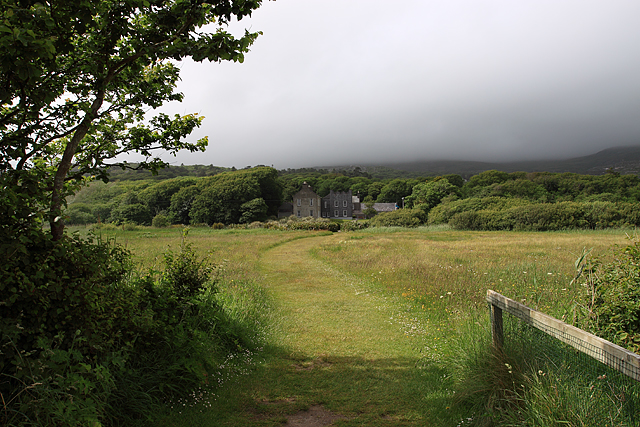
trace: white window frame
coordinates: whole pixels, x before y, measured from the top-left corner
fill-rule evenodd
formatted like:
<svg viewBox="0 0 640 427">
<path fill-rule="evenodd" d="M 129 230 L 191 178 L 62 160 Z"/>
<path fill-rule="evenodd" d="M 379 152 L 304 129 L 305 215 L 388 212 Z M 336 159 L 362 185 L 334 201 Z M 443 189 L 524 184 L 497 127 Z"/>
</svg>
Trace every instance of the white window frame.
<svg viewBox="0 0 640 427">
<path fill-rule="evenodd" d="M 312 206 L 313 206 L 313 198 L 310 198 L 309 201 L 309 205 Z"/>
<path fill-rule="evenodd" d="M 347 210 L 345 210 L 347 209 L 343 210 L 343 217 L 347 217 Z"/>
<path fill-rule="evenodd" d="M 340 211 L 336 210 L 334 212 L 334 217 L 339 217 L 339 212 Z"/>
<path fill-rule="evenodd" d="M 334 207 L 339 207 L 339 201 L 337 200 L 335 200 L 334 205 Z"/>
<path fill-rule="evenodd" d="M 347 207 L 347 200 L 344 200 L 343 203 L 343 207 Z"/>
<path fill-rule="evenodd" d="M 313 211 L 312 208 L 309 212 L 309 216 L 313 217 Z"/>
<path fill-rule="evenodd" d="M 301 217 L 301 212 L 299 209 L 297 212 L 297 216 L 300 217 Z"/>
<path fill-rule="evenodd" d="M 301 206 L 301 199 L 298 198 L 297 201 L 297 206 Z"/>
</svg>

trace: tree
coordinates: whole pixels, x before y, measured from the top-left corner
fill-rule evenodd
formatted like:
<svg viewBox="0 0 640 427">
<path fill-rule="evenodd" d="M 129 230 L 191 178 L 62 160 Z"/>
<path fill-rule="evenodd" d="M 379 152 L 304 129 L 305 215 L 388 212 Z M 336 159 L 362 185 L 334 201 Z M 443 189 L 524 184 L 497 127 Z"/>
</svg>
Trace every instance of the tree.
<svg viewBox="0 0 640 427">
<path fill-rule="evenodd" d="M 377 197 L 377 202 L 388 203 L 395 203 L 399 206 L 402 206 L 402 198 L 410 195 L 414 186 L 420 182 L 414 179 L 395 179 L 390 181 L 382 187 L 378 196 Z"/>
<path fill-rule="evenodd" d="M 107 166 L 133 167 L 155 171 L 167 164 L 154 155 L 154 150 L 163 149 L 171 153 L 184 149 L 193 151 L 206 149 L 207 139 L 190 142 L 183 140 L 203 119 L 195 114 L 170 117 L 164 113 L 148 118 L 147 111 L 159 107 L 166 101 L 182 100 L 182 94 L 175 92 L 180 68 L 173 63 L 188 57 L 196 61 L 243 61 L 244 55 L 260 33 L 247 33 L 236 39 L 222 28 L 233 18 L 241 19 L 260 6 L 261 0 L 55 0 L 44 2 L 33 0 L 0 0 L 0 149 L 0 185 L 20 206 L 8 207 L 14 214 L 32 216 L 35 211 L 48 216 L 53 239 L 58 241 L 63 235 L 62 207 L 66 199 L 89 175 L 108 181 Z M 134 166 L 115 159 L 118 155 L 131 152 L 143 154 L 145 160 Z M 208 32 L 213 25 L 218 28 Z"/>
<path fill-rule="evenodd" d="M 442 199 L 450 194 L 456 194 L 458 191 L 458 187 L 450 183 L 447 179 L 443 178 L 435 181 L 430 181 L 419 184 L 413 187 L 412 194 L 406 197 L 405 201 L 408 207 L 419 207 L 426 212 L 428 212 L 442 201 Z"/>
<path fill-rule="evenodd" d="M 241 205 L 240 209 L 241 213 L 239 223 L 250 223 L 256 221 L 262 221 L 266 220 L 268 207 L 265 201 L 261 198 L 257 198 L 252 200 Z"/>
</svg>

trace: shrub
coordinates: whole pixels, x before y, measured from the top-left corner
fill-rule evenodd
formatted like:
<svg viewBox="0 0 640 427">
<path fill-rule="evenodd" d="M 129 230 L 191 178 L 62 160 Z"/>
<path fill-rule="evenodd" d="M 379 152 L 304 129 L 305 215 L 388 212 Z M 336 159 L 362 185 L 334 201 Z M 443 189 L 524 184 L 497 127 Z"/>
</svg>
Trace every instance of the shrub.
<svg viewBox="0 0 640 427">
<path fill-rule="evenodd" d="M 4 400 L 0 418 L 1 425 L 128 425 L 138 419 L 150 419 L 160 403 L 174 396 L 183 396 L 206 380 L 206 376 L 228 353 L 246 346 L 244 339 L 216 302 L 216 287 L 212 274 L 215 268 L 205 259 L 199 259 L 188 244 L 182 244 L 179 252 L 165 254 L 163 271 L 137 276 L 133 274 L 130 254 L 120 247 L 104 242 L 65 236 L 61 241 L 53 242 L 41 228 L 31 227 L 21 239 L 0 240 L 0 392 Z"/>
<path fill-rule="evenodd" d="M 135 203 L 133 204 L 124 204 L 115 209 L 111 213 L 111 221 L 118 224 L 129 222 L 141 225 L 151 225 L 152 217 L 148 207 L 139 203 Z"/>
<path fill-rule="evenodd" d="M 64 212 L 66 217 L 65 222 L 70 225 L 83 225 L 97 222 L 96 218 L 91 211 L 91 207 L 86 204 L 82 203 L 77 203 L 69 206 Z"/>
<path fill-rule="evenodd" d="M 167 216 L 163 214 L 158 214 L 153 218 L 152 222 L 152 226 L 158 228 L 163 228 L 168 226 L 169 225 L 169 221 Z"/>
<path fill-rule="evenodd" d="M 369 227 L 369 222 L 367 221 L 361 221 L 356 220 L 352 221 L 345 221 L 340 224 L 340 229 L 343 231 L 352 231 L 361 230 L 365 229 Z"/>
<path fill-rule="evenodd" d="M 585 285 L 588 291 L 586 301 L 589 312 L 587 322 L 594 333 L 612 342 L 637 353 L 640 352 L 640 240 L 624 248 L 617 248 L 614 252 L 614 258 L 612 262 L 604 264 L 597 260 L 588 263 L 586 267 L 587 272 Z"/>
<path fill-rule="evenodd" d="M 432 225 L 437 224 L 449 223 L 453 216 L 459 213 L 466 212 L 475 212 L 483 210 L 499 211 L 519 206 L 527 206 L 531 204 L 529 201 L 516 198 L 487 197 L 483 198 L 471 198 L 459 200 L 449 200 L 440 204 L 431 209 L 428 216 L 428 224 Z"/>
<path fill-rule="evenodd" d="M 284 218 L 277 223 L 270 223 L 278 225 L 271 225 L 268 227 L 283 230 L 326 230 L 336 232 L 340 230 L 340 224 L 337 223 L 325 218 L 316 218 L 310 217 L 302 218 L 298 218 L 294 216 L 289 216 L 291 217 Z"/>
<path fill-rule="evenodd" d="M 638 225 L 640 220 L 640 214 L 633 204 L 616 204 L 608 202 L 598 202 L 582 203 L 565 201 L 557 203 L 526 204 L 498 210 L 499 204 L 492 209 L 466 210 L 471 204 L 455 203 L 450 204 L 466 208 L 460 212 L 456 212 L 458 208 L 450 209 L 444 214 L 444 209 L 440 210 L 436 207 L 429 216 L 430 222 L 436 215 L 441 219 L 452 213 L 448 223 L 455 229 L 482 230 L 512 230 L 547 231 L 583 228 L 596 229 Z"/>
<path fill-rule="evenodd" d="M 418 227 L 422 222 L 421 217 L 425 214 L 421 209 L 415 208 L 413 209 L 400 209 L 390 212 L 381 213 L 377 215 L 369 221 L 370 227 L 385 227 L 389 226 L 412 227 Z"/>
<path fill-rule="evenodd" d="M 0 294 L 2 298 L 0 305 L 0 390 L 6 402 L 12 403 L 4 415 L 11 414 L 11 423 L 22 424 L 22 414 L 43 425 L 72 424 L 97 420 L 103 415 L 106 397 L 111 390 L 111 376 L 105 366 L 115 361 L 117 352 L 127 345 L 121 333 L 123 326 L 117 319 L 119 310 L 128 311 L 112 298 L 112 293 L 128 276 L 131 266 L 129 255 L 124 249 L 102 242 L 85 241 L 77 237 L 65 237 L 56 243 L 40 229 L 33 228 L 19 240 L 3 242 L 0 267 Z"/>
</svg>

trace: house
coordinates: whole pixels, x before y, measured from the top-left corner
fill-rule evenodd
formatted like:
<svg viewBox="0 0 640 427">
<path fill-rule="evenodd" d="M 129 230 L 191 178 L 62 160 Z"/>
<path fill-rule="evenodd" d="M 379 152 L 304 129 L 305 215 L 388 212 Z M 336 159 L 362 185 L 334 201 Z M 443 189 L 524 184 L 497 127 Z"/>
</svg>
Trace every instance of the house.
<svg viewBox="0 0 640 427">
<path fill-rule="evenodd" d="M 313 190 L 310 185 L 304 182 L 301 188 L 293 197 L 292 210 L 292 214 L 299 218 L 306 217 L 312 217 L 316 218 L 320 217 L 321 205 L 321 198 Z"/>
<path fill-rule="evenodd" d="M 359 199 L 359 196 L 354 196 L 351 190 L 344 192 L 336 192 L 331 190 L 329 194 L 322 198 L 315 193 L 310 185 L 304 182 L 298 192 L 293 195 L 293 199 L 291 203 L 285 203 L 279 207 L 278 218 L 281 218 L 293 215 L 299 218 L 307 217 L 337 219 L 363 219 L 365 206 Z M 372 206 L 379 212 L 385 212 L 397 209 L 397 206 L 393 203 L 376 203 Z"/>
<path fill-rule="evenodd" d="M 370 205 L 363 203 L 357 203 L 360 205 L 360 209 L 353 215 L 357 219 L 365 219 L 365 215 L 364 212 L 367 208 L 372 207 L 376 210 L 377 213 L 391 212 L 399 208 L 395 203 L 374 203 Z"/>
<path fill-rule="evenodd" d="M 331 190 L 329 195 L 322 198 L 322 209 L 321 214 L 323 218 L 346 219 L 353 219 L 353 208 L 354 210 L 352 191 L 344 192 L 335 192 Z"/>
</svg>

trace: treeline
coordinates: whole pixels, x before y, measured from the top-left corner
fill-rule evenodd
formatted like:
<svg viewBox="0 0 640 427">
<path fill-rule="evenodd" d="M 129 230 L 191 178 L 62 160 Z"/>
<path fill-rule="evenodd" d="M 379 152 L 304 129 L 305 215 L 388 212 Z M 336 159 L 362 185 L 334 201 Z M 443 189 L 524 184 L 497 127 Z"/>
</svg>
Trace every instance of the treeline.
<svg viewBox="0 0 640 427">
<path fill-rule="evenodd" d="M 577 228 L 603 228 L 640 225 L 640 213 L 638 207 L 640 196 L 640 179 L 635 175 L 620 175 L 614 172 L 599 176 L 565 173 L 536 173 L 487 171 L 473 177 L 459 189 L 452 190 L 436 204 L 429 208 L 427 223 L 432 224 L 447 223 L 457 229 L 486 230 L 555 230 Z"/>
<path fill-rule="evenodd" d="M 202 223 L 210 225 L 215 223 L 230 224 L 262 221 L 271 216 L 277 216 L 278 208 L 282 202 L 282 186 L 275 169 L 267 167 L 258 167 L 249 169 L 225 172 L 209 177 L 185 177 L 170 179 L 158 182 L 148 181 L 124 181 L 105 184 L 95 183 L 84 189 L 69 203 L 66 213 L 68 224 L 82 224 L 99 222 L 130 223 L 149 225 L 156 221 L 158 225 L 169 224 L 187 224 Z"/>
<path fill-rule="evenodd" d="M 609 173 L 600 176 L 566 173 L 485 171 L 466 180 L 455 174 L 431 177 L 378 180 L 357 168 L 347 171 L 331 171 L 310 169 L 279 171 L 269 167 L 260 166 L 236 171 L 227 171 L 206 177 L 183 177 L 159 181 L 120 181 L 107 184 L 95 183 L 81 191 L 70 203 L 66 212 L 70 224 L 80 224 L 98 222 L 155 224 L 239 224 L 276 219 L 279 205 L 291 199 L 306 181 L 318 195 L 325 196 L 331 191 L 350 191 L 366 204 L 394 203 L 405 211 L 380 214 L 372 224 L 412 226 L 424 224 L 449 224 L 456 229 L 497 230 L 551 230 L 571 228 L 601 228 L 640 224 L 638 204 L 640 200 L 640 180 L 638 176 Z"/>
</svg>

